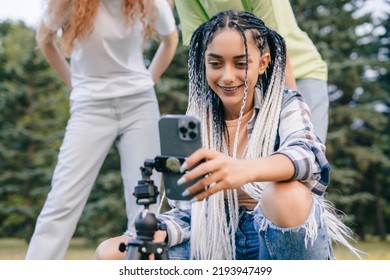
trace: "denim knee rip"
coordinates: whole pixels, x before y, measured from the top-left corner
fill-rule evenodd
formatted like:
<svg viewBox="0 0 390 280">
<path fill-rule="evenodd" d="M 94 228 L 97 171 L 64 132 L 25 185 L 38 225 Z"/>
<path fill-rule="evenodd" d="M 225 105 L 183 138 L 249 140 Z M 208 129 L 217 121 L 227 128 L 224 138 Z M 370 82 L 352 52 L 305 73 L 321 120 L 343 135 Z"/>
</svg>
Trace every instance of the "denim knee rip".
<svg viewBox="0 0 390 280">
<path fill-rule="evenodd" d="M 262 211 L 260 203 L 259 202 L 254 211 L 255 227 L 258 232 L 266 231 L 268 227 L 273 228 L 271 229 L 279 230 L 283 233 L 288 232 L 297 232 L 302 229 L 306 230 L 305 231 L 305 247 L 307 248 L 309 241 L 312 246 L 318 235 L 318 229 L 324 227 L 323 210 L 323 206 L 322 199 L 317 197 L 313 194 L 313 200 L 308 218 L 306 220 L 303 224 L 292 227 L 285 228 L 277 226 L 265 217 Z"/>
</svg>

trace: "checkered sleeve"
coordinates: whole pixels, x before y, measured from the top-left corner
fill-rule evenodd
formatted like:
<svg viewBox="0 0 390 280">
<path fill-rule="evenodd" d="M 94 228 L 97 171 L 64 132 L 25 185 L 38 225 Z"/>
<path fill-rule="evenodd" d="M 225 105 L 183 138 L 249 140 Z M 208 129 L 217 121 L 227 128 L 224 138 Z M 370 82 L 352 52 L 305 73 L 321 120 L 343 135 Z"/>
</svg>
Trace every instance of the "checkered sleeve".
<svg viewBox="0 0 390 280">
<path fill-rule="evenodd" d="M 181 243 L 189 239 L 191 234 L 191 204 L 187 201 L 172 200 L 168 199 L 169 204 L 172 209 L 157 216 L 158 222 L 165 224 L 167 227 L 167 246 L 168 248 Z"/>
<path fill-rule="evenodd" d="M 310 110 L 299 92 L 294 90 L 286 90 L 283 99 L 279 128 L 280 142 L 280 148 L 274 153 L 280 153 L 289 157 L 292 161 L 295 167 L 295 172 L 290 181 L 295 180 L 299 180 L 314 193 L 321 195 L 325 192 L 330 180 L 330 166 L 325 155 L 325 146 L 313 132 L 313 126 L 310 120 Z"/>
</svg>

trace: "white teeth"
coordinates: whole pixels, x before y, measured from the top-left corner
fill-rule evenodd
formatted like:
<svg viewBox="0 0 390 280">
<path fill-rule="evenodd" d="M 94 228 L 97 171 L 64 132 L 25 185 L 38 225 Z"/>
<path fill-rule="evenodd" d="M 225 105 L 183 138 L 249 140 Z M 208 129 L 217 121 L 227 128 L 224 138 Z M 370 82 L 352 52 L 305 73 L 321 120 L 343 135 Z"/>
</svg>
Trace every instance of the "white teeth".
<svg viewBox="0 0 390 280">
<path fill-rule="evenodd" d="M 227 87 L 229 88 L 225 87 L 220 87 L 225 91 L 233 91 L 237 89 L 239 87 Z"/>
</svg>

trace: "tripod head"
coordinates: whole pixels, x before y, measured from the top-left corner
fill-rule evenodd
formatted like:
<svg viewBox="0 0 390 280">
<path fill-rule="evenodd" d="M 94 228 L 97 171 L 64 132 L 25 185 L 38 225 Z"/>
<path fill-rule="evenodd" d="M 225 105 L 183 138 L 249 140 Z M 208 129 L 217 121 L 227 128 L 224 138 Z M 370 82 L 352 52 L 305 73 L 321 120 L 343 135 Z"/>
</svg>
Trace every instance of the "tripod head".
<svg viewBox="0 0 390 280">
<path fill-rule="evenodd" d="M 142 176 L 142 179 L 138 183 L 134 191 L 134 195 L 136 198 L 136 203 L 140 205 L 144 205 L 144 209 L 136 220 L 135 222 L 136 234 L 136 238 L 129 241 L 127 245 L 123 243 L 119 244 L 119 249 L 121 252 L 128 251 L 125 259 L 140 260 L 148 260 L 151 253 L 154 254 L 156 259 L 168 259 L 167 253 L 164 249 L 166 243 L 153 243 L 154 235 L 157 230 L 166 230 L 166 226 L 159 223 L 155 215 L 149 211 L 149 205 L 157 202 L 157 198 L 159 194 L 158 188 L 154 184 L 150 177 L 151 177 L 153 169 L 159 170 L 158 163 L 156 169 L 156 160 L 146 159 L 143 167 L 140 167 Z"/>
<path fill-rule="evenodd" d="M 136 203 L 140 205 L 144 205 L 146 209 L 150 207 L 148 206 L 157 202 L 157 198 L 159 194 L 158 188 L 154 184 L 153 180 L 149 179 L 152 174 L 153 167 L 155 169 L 155 160 L 146 159 L 143 167 L 140 167 L 142 176 L 142 180 L 138 181 L 138 185 L 135 188 L 134 196 L 136 197 Z"/>
</svg>

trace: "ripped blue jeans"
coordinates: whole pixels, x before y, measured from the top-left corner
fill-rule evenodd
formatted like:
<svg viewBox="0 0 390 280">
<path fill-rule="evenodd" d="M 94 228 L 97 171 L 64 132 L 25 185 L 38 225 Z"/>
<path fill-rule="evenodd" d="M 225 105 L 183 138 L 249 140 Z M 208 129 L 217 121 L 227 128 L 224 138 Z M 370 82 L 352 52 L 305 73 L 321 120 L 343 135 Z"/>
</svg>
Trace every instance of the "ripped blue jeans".
<svg viewBox="0 0 390 280">
<path fill-rule="evenodd" d="M 322 215 L 323 210 L 317 199 L 313 199 L 313 203 L 308 217 L 304 224 L 295 227 L 287 228 L 282 228 L 275 225 L 265 218 L 259 206 L 253 211 L 254 219 L 254 227 L 258 233 L 259 243 L 259 260 L 327 260 L 334 259 L 334 255 L 330 239 Z"/>
<path fill-rule="evenodd" d="M 328 233 L 322 217 L 322 207 L 318 199 L 313 199 L 313 204 L 308 218 L 304 224 L 290 228 L 282 228 L 272 224 L 272 222 L 265 218 L 259 205 L 254 211 L 247 211 L 242 207 L 240 208 L 239 225 L 235 235 L 236 255 L 236 260 L 325 260 L 334 259 L 333 251 Z M 184 260 L 189 259 L 190 253 L 190 242 L 186 241 L 168 249 L 169 260 Z"/>
</svg>

